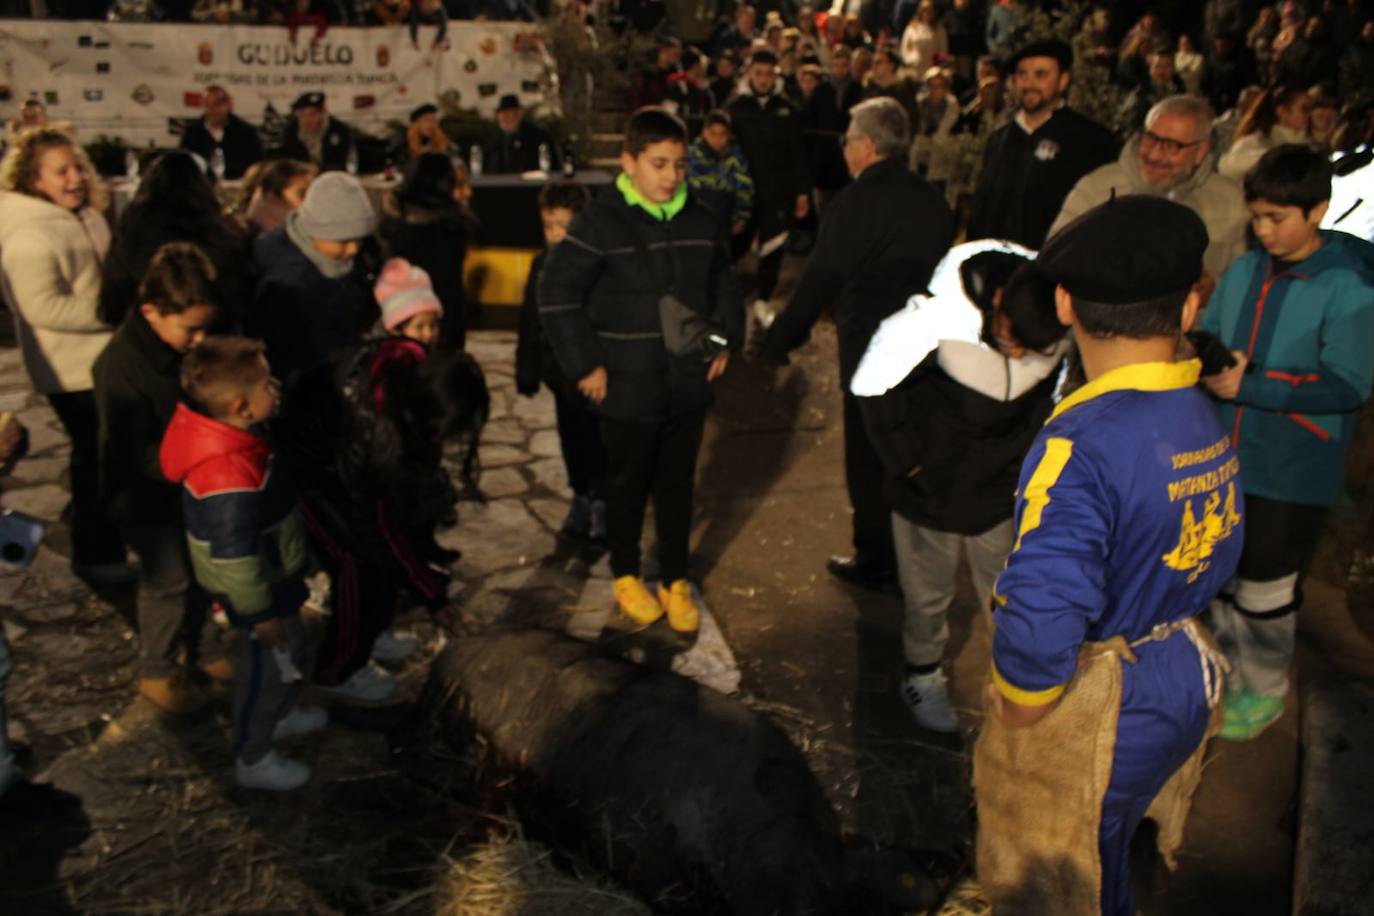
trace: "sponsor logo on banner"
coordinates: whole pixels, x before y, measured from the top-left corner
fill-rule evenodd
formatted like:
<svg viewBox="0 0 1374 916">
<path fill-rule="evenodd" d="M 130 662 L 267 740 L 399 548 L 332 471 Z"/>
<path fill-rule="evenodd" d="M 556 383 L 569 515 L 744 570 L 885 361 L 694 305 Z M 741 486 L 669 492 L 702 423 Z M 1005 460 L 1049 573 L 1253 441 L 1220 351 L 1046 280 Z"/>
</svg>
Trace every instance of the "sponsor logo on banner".
<svg viewBox="0 0 1374 916">
<path fill-rule="evenodd" d="M 479 97 L 486 98 L 496 95 L 498 90 L 498 85 L 495 83 L 481 83 L 478 87 Z"/>
<path fill-rule="evenodd" d="M 43 93 L 44 103 L 48 106 L 54 106 L 60 104 L 60 99 L 58 91 L 48 90 Z"/>
<path fill-rule="evenodd" d="M 390 65 L 390 51 L 388 47 L 384 45 L 379 45 L 376 49 L 376 62 L 378 67 L 384 68 Z"/>
<path fill-rule="evenodd" d="M 111 72 L 111 64 L 107 61 L 101 61 L 96 63 L 95 68 L 95 72 L 98 74 L 107 74 Z"/>
<path fill-rule="evenodd" d="M 376 102 L 376 96 L 368 94 L 366 95 L 355 95 L 353 98 L 353 109 L 356 110 L 371 108 L 375 106 Z"/>
<path fill-rule="evenodd" d="M 476 73 L 478 69 L 478 64 L 476 60 L 470 57 L 463 66 L 464 73 L 471 74 Z"/>
<path fill-rule="evenodd" d="M 83 91 L 83 99 L 88 102 L 98 102 L 103 100 L 103 91 L 100 89 L 87 89 Z"/>
<path fill-rule="evenodd" d="M 213 64 L 214 58 L 213 46 L 208 42 L 202 42 L 198 48 L 197 58 L 199 63 L 203 66 L 209 66 Z"/>
<path fill-rule="evenodd" d="M 537 93 L 540 91 L 541 85 L 539 81 L 535 80 L 523 80 L 521 83 L 521 91 L 525 93 Z"/>
<path fill-rule="evenodd" d="M 482 39 L 478 46 L 479 50 L 485 55 L 490 56 L 495 54 L 498 49 L 498 41 L 493 37 L 489 36 Z"/>
<path fill-rule="evenodd" d="M 156 97 L 151 87 L 144 83 L 136 86 L 130 94 L 131 99 L 140 105 L 146 106 L 152 103 Z"/>
<path fill-rule="evenodd" d="M 199 108 L 203 107 L 203 97 L 201 92 L 190 90 L 183 93 L 183 106 L 190 108 Z"/>
</svg>

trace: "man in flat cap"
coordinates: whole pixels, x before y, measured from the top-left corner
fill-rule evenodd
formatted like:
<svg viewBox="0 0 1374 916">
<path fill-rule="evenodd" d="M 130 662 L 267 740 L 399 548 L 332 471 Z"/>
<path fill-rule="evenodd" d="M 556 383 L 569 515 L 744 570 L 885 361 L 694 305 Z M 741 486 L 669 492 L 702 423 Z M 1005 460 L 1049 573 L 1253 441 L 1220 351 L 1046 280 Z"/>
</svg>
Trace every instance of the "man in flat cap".
<svg viewBox="0 0 1374 916">
<path fill-rule="evenodd" d="M 1202 364 L 1196 359 L 1176 360 L 1181 335 L 1194 324 L 1207 233 L 1198 215 L 1184 206 L 1153 196 L 1125 196 L 1092 209 L 1048 240 L 1036 263 L 1054 284 L 1058 317 L 1073 330 L 1088 382 L 1059 403 L 1023 462 L 1016 505 L 1014 546 L 996 586 L 991 682 L 984 693 L 989 713 L 975 753 L 974 774 L 979 812 L 978 868 L 995 910 L 1013 900 L 1043 900 L 1053 887 L 1056 914 L 1133 915 L 1128 853 L 1134 831 L 1157 796 L 1169 811 L 1153 808 L 1166 858 L 1181 837 L 1181 819 L 1200 772 L 1202 746 L 1222 694 L 1224 661 L 1195 619 L 1233 575 L 1240 557 L 1244 503 L 1237 456 L 1198 382 Z"/>
<path fill-rule="evenodd" d="M 561 167 L 561 155 L 550 133 L 525 117 L 525 111 L 517 95 L 512 93 L 501 96 L 496 114 L 500 133 L 496 139 L 483 148 L 484 171 L 489 174 L 518 173 L 538 170 L 540 166 L 539 149 L 544 146 L 548 150 L 551 170 L 556 171 Z"/>
<path fill-rule="evenodd" d="M 1010 62 L 1021 109 L 1011 121 L 994 131 L 988 138 L 966 235 L 968 240 L 991 238 L 1014 241 L 1036 250 L 1041 246 L 1068 193 L 1083 175 L 1117 158 L 1118 143 L 1110 131 L 1066 105 L 1065 99 L 1071 76 L 1072 51 L 1067 44 L 1053 39 L 1026 44 Z"/>
<path fill-rule="evenodd" d="M 352 128 L 327 112 L 325 95 L 321 92 L 308 92 L 299 96 L 292 104 L 292 116 L 282 137 L 281 154 L 293 159 L 316 163 L 322 171 L 343 170 L 347 167 L 349 150 L 353 148 L 355 141 Z"/>
</svg>

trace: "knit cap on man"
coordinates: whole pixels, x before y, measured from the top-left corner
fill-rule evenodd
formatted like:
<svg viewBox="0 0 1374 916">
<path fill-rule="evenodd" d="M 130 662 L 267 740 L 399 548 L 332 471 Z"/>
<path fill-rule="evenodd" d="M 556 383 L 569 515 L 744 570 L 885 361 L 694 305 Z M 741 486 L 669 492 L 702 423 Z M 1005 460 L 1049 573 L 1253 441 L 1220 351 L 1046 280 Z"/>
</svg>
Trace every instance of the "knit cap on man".
<svg viewBox="0 0 1374 916">
<path fill-rule="evenodd" d="M 419 313 L 429 311 L 435 312 L 442 316 L 442 306 L 433 290 L 430 277 L 426 271 L 401 258 L 391 258 L 385 262 L 374 288 L 374 294 L 381 309 L 383 326 L 389 331 L 394 330 Z"/>
<path fill-rule="evenodd" d="M 332 241 L 343 241 L 365 238 L 373 234 L 376 227 L 376 216 L 367 192 L 355 177 L 345 172 L 326 172 L 310 184 L 303 202 L 296 212 L 296 220 L 300 230 L 313 239 Z"/>
</svg>

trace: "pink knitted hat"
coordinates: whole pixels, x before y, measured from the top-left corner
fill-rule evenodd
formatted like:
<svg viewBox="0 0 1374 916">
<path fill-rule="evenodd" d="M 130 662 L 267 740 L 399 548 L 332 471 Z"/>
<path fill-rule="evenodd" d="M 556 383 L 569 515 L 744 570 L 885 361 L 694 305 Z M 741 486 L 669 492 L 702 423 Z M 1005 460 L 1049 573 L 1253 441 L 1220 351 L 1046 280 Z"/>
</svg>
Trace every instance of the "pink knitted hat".
<svg viewBox="0 0 1374 916">
<path fill-rule="evenodd" d="M 432 311 L 442 315 L 443 309 L 432 288 L 430 277 L 426 271 L 401 258 L 390 258 L 383 266 L 374 289 L 374 295 L 381 309 L 383 326 L 388 330 L 393 330 L 418 313 Z"/>
</svg>

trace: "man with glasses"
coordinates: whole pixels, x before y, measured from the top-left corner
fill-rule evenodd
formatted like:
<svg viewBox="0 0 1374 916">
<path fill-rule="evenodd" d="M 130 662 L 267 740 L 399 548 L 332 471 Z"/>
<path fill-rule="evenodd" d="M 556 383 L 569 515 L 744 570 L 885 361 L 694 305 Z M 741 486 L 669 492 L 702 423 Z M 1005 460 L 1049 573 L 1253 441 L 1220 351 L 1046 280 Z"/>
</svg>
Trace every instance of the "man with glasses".
<svg viewBox="0 0 1374 916">
<path fill-rule="evenodd" d="M 1071 77 L 1072 50 L 1059 40 L 1042 40 L 1026 45 L 1011 61 L 1020 109 L 1012 121 L 994 131 L 988 137 L 967 231 L 967 240 L 994 238 L 1016 242 L 1034 250 L 1040 247 L 1068 192 L 1082 176 L 1113 159 L 1119 150 L 1115 137 L 1105 128 L 1064 104 Z"/>
<path fill-rule="evenodd" d="M 1116 162 L 1107 164 L 1083 177 L 1070 192 L 1050 230 L 1050 234 L 1112 197 L 1136 194 L 1164 196 L 1193 210 L 1203 221 L 1209 233 L 1209 243 L 1203 261 L 1208 281 L 1202 290 L 1207 294 L 1229 264 L 1245 250 L 1245 234 L 1249 216 L 1239 184 L 1217 173 L 1211 136 L 1214 113 L 1209 103 L 1197 96 L 1173 95 L 1155 104 L 1146 116 L 1144 129 L 1126 144 Z"/>
<path fill-rule="evenodd" d="M 788 352 L 804 344 L 821 313 L 829 308 L 836 326 L 843 397 L 844 455 L 847 488 L 853 510 L 852 555 L 832 557 L 826 566 L 833 575 L 852 584 L 879 590 L 895 589 L 896 573 L 890 508 L 881 490 L 885 469 L 868 437 L 858 405 L 848 385 L 877 327 L 912 295 L 924 291 L 934 269 L 946 253 L 953 239 L 953 217 L 941 194 L 924 179 L 905 168 L 912 130 L 905 109 L 893 99 L 879 96 L 853 107 L 842 150 L 852 181 L 825 210 L 814 249 L 788 306 L 777 316 L 758 349 L 765 359 L 786 364 Z"/>
</svg>

